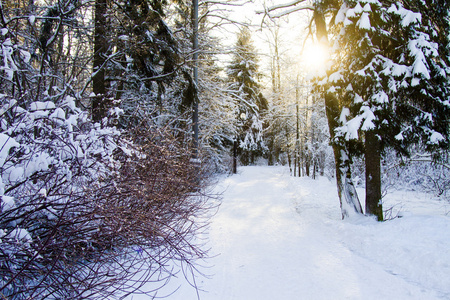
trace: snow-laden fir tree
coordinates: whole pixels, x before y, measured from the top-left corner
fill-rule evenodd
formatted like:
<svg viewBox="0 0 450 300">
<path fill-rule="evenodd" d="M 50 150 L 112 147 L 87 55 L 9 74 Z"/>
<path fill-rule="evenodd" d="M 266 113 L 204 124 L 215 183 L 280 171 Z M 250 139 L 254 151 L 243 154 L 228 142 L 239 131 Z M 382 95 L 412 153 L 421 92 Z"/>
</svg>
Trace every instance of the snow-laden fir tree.
<svg viewBox="0 0 450 300">
<path fill-rule="evenodd" d="M 448 64 L 449 52 L 448 43 L 449 21 L 449 4 L 445 1 L 434 0 L 430 1 L 371 1 L 363 0 L 359 1 L 343 1 L 332 22 L 337 35 L 334 45 L 335 61 L 327 77 L 321 83 L 324 93 L 332 93 L 339 101 L 340 114 L 339 125 L 336 129 L 334 143 L 341 144 L 352 155 L 364 154 L 366 165 L 366 214 L 375 215 L 379 220 L 383 219 L 381 199 L 380 165 L 383 149 L 391 147 L 404 154 L 408 154 L 408 147 L 412 144 L 421 143 L 428 151 L 448 148 L 449 136 L 448 122 L 450 109 L 449 99 L 450 93 L 448 80 L 449 72 Z"/>
<path fill-rule="evenodd" d="M 111 40 L 114 57 L 109 65 L 109 77 L 116 91 L 115 96 L 120 101 L 126 117 L 122 119 L 124 126 L 132 126 L 151 115 L 156 123 L 162 124 L 173 119 L 183 113 L 182 104 L 188 98 L 192 98 L 193 92 L 192 83 L 189 68 L 183 64 L 180 50 L 184 45 L 177 40 L 173 33 L 166 16 L 167 2 L 163 1 L 133 0 L 122 0 L 113 8 L 116 22 L 114 26 L 114 34 Z"/>
<path fill-rule="evenodd" d="M 228 74 L 231 85 L 231 89 L 237 103 L 237 112 L 238 134 L 237 138 L 239 145 L 239 149 L 241 162 L 245 165 L 255 162 L 256 158 L 263 155 L 267 148 L 264 141 L 263 132 L 264 127 L 262 115 L 268 108 L 267 100 L 263 96 L 260 89 L 259 79 L 261 75 L 258 70 L 258 57 L 251 38 L 251 33 L 249 29 L 244 27 L 238 34 L 238 38 L 234 48 L 234 53 L 232 61 L 228 68 Z"/>
</svg>

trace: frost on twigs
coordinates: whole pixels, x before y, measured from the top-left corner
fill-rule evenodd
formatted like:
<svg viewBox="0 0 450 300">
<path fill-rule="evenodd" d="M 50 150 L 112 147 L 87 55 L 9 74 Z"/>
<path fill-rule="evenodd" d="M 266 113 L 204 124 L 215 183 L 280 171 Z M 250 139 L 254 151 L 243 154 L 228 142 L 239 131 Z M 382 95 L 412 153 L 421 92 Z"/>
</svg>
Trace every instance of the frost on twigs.
<svg viewBox="0 0 450 300">
<path fill-rule="evenodd" d="M 195 271 L 195 259 L 204 257 L 206 253 L 194 241 L 195 234 L 206 225 L 203 212 L 207 211 L 202 169 L 190 163 L 191 154 L 175 138 L 164 132 L 150 129 L 123 133 L 114 128 L 105 128 L 91 122 L 86 114 L 67 104 L 70 99 L 62 99 L 61 104 L 34 102 L 27 108 L 20 107 L 6 96 L 0 96 L 2 125 L 0 136 L 0 294 L 9 299 L 42 299 L 48 297 L 62 299 L 114 299 L 136 290 L 150 293 L 163 285 L 178 271 L 169 267 L 174 260 Z M 140 289 L 147 281 L 149 290 Z"/>
</svg>

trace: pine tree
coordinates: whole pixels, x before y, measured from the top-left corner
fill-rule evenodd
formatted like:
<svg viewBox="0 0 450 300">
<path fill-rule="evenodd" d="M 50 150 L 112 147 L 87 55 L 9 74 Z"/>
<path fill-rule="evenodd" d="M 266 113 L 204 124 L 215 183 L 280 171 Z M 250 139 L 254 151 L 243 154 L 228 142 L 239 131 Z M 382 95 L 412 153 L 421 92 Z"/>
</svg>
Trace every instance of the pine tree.
<svg viewBox="0 0 450 300">
<path fill-rule="evenodd" d="M 258 70 L 258 58 L 251 37 L 251 33 L 248 28 L 243 28 L 238 34 L 238 39 L 234 49 L 234 56 L 231 63 L 228 67 L 228 74 L 231 85 L 231 89 L 235 91 L 234 95 L 236 99 L 238 109 L 237 116 L 238 124 L 240 132 L 237 137 L 239 144 L 241 161 L 246 165 L 255 162 L 255 158 L 262 155 L 266 149 L 265 142 L 263 136 L 263 126 L 262 115 L 268 108 L 268 103 L 260 91 L 260 86 L 258 82 L 261 75 Z"/>
<path fill-rule="evenodd" d="M 187 94 L 192 95 L 192 81 L 189 75 L 189 68 L 182 60 L 180 48 L 185 45 L 180 45 L 170 25 L 166 11 L 168 5 L 167 1 L 135 0 L 122 0 L 114 2 L 109 2 L 106 41 L 109 46 L 104 57 L 103 67 L 105 71 L 106 99 L 110 107 L 119 103 L 123 113 L 120 123 L 121 127 L 133 127 L 145 120 L 157 123 L 161 125 L 184 113 L 182 102 Z"/>
<path fill-rule="evenodd" d="M 440 149 L 447 150 L 449 142 L 448 124 L 449 108 L 448 102 L 449 28 L 449 2 L 444 0 L 365 1 L 341 0 L 315 0 L 312 7 L 306 0 L 300 0 L 284 5 L 277 5 L 265 9 L 264 14 L 268 15 L 275 10 L 287 9 L 277 16 L 300 10 L 313 10 L 310 30 L 311 34 L 315 24 L 315 32 L 319 42 L 328 44 L 329 38 L 333 35 L 335 64 L 327 73 L 325 77 L 316 80 L 315 90 L 323 96 L 335 160 L 337 185 L 343 218 L 362 211 L 351 176 L 351 166 L 353 158 L 360 154 L 365 154 L 368 162 L 366 175 L 368 179 L 367 211 L 381 219 L 382 213 L 379 173 L 379 162 L 384 149 L 391 147 L 404 154 L 408 154 L 408 146 L 419 143 L 429 151 L 438 154 Z M 297 6 L 294 10 L 290 6 Z"/>
<path fill-rule="evenodd" d="M 447 147 L 449 131 L 448 124 L 449 112 L 448 99 L 450 92 L 448 81 L 448 38 L 445 33 L 449 28 L 449 23 L 439 21 L 448 18 L 448 4 L 429 0 L 431 7 L 439 7 L 438 10 L 427 8 L 421 1 L 388 2 L 344 1 L 334 20 L 339 33 L 336 40 L 336 46 L 338 58 L 326 81 L 325 90 L 333 92 L 339 100 L 341 112 L 340 125 L 337 129 L 335 143 L 339 143 L 352 150 L 353 155 L 364 154 L 366 163 L 366 214 L 375 215 L 379 221 L 383 219 L 381 196 L 380 162 L 383 150 L 390 146 L 401 153 L 408 154 L 408 148 L 411 144 L 420 142 L 430 151 Z"/>
</svg>

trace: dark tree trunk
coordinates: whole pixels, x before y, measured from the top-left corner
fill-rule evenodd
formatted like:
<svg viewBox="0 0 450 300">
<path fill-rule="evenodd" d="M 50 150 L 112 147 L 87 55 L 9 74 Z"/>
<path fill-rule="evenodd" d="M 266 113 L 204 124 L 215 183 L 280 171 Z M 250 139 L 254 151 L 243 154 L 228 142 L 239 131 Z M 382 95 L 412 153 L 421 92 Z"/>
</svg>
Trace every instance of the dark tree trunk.
<svg viewBox="0 0 450 300">
<path fill-rule="evenodd" d="M 237 138 L 236 138 L 233 143 L 233 174 L 237 174 Z"/>
<path fill-rule="evenodd" d="M 313 169 L 312 178 L 315 179 L 316 179 L 317 162 L 315 159 L 313 162 Z"/>
<path fill-rule="evenodd" d="M 300 156 L 298 168 L 299 168 L 299 177 L 305 176 L 304 165 L 304 159 L 305 161 L 304 154 L 304 149 L 303 140 L 301 140 L 299 152 L 299 156 Z"/>
<path fill-rule="evenodd" d="M 377 217 L 378 221 L 383 221 L 383 212 L 381 200 L 381 169 L 380 165 L 381 159 L 380 142 L 377 136 L 374 131 L 367 131 L 365 137 L 365 152 L 366 184 L 366 203 L 365 207 L 367 215 L 373 215 Z"/>
<path fill-rule="evenodd" d="M 293 175 L 295 178 L 297 175 L 297 161 L 298 159 L 297 155 L 297 151 L 295 151 L 294 154 L 293 172 L 291 175 Z"/>
<path fill-rule="evenodd" d="M 310 161 L 309 157 L 308 152 L 309 151 L 307 147 L 305 150 L 306 151 L 305 160 L 305 168 L 306 176 L 309 177 L 310 175 Z"/>
<path fill-rule="evenodd" d="M 292 174 L 292 161 L 290 152 L 289 149 L 287 153 L 288 159 L 288 163 L 290 171 L 290 174 Z"/>
<path fill-rule="evenodd" d="M 106 0 L 95 0 L 95 17 L 94 40 L 94 47 L 93 70 L 94 73 L 93 78 L 93 92 L 95 95 L 92 100 L 92 117 L 95 122 L 100 122 L 105 115 L 106 117 L 105 96 L 106 92 L 105 71 L 104 65 L 106 61 L 106 55 L 108 48 L 107 44 L 106 31 L 107 21 L 106 17 L 107 9 L 107 4 Z"/>
<path fill-rule="evenodd" d="M 269 149 L 268 154 L 268 165 L 273 167 L 275 159 L 274 158 L 276 154 L 274 144 L 274 140 L 273 142 L 274 137 L 271 135 L 269 136 L 268 137 L 268 145 Z"/>
</svg>

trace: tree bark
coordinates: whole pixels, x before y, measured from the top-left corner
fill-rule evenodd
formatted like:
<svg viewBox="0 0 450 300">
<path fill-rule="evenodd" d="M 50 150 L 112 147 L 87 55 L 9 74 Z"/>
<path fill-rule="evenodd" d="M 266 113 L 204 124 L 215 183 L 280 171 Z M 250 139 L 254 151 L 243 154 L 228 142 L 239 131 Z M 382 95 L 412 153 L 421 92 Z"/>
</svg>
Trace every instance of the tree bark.
<svg viewBox="0 0 450 300">
<path fill-rule="evenodd" d="M 94 42 L 93 73 L 94 71 L 93 80 L 93 92 L 95 95 L 92 100 L 92 117 L 95 122 L 100 122 L 104 116 L 106 116 L 105 100 L 106 88 L 104 64 L 106 60 L 106 54 L 108 49 L 107 45 L 106 30 L 107 22 L 106 18 L 107 8 L 107 4 L 106 0 L 95 0 L 95 17 Z"/>
<path fill-rule="evenodd" d="M 305 173 L 308 178 L 310 175 L 310 158 L 308 154 L 309 150 L 308 147 L 305 147 Z"/>
<path fill-rule="evenodd" d="M 378 221 L 383 221 L 383 212 L 381 198 L 381 165 L 380 167 L 381 159 L 380 142 L 374 131 L 367 131 L 365 135 L 365 162 L 366 176 L 366 203 L 365 205 L 366 215 L 373 215 L 377 217 Z"/>
<path fill-rule="evenodd" d="M 351 164 L 349 151 L 344 146 L 333 141 L 332 146 L 335 160 L 336 172 L 336 181 L 342 216 L 343 219 L 358 214 L 363 214 L 362 208 L 354 185 L 351 176 Z M 327 93 L 325 97 L 325 103 L 327 119 L 330 133 L 330 137 L 332 141 L 335 139 L 335 130 L 338 126 L 338 119 L 340 111 L 339 109 L 338 100 L 332 95 Z"/>
</svg>

